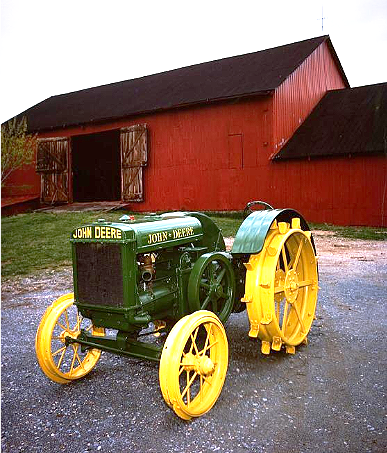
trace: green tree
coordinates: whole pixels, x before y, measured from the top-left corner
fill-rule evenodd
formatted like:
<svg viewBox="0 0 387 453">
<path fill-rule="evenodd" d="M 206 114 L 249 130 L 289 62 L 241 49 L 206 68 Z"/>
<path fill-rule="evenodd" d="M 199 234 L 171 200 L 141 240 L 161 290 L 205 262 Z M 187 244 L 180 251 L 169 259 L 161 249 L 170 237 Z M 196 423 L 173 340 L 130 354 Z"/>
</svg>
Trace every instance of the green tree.
<svg viewBox="0 0 387 453">
<path fill-rule="evenodd" d="M 36 143 L 36 135 L 27 135 L 27 118 L 23 116 L 19 122 L 16 117 L 1 126 L 1 186 L 3 186 L 6 180 L 15 170 L 33 162 L 34 158 Z"/>
</svg>

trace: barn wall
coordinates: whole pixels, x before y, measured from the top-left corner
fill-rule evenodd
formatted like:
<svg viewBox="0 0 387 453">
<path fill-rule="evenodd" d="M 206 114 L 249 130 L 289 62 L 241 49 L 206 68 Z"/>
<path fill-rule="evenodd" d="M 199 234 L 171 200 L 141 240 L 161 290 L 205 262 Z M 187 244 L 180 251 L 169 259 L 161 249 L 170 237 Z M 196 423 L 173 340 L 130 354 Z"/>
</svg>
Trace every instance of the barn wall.
<svg viewBox="0 0 387 453">
<path fill-rule="evenodd" d="M 270 197 L 270 183 L 265 176 L 268 158 L 271 153 L 271 97 L 267 96 L 243 101 L 208 105 L 170 111 L 102 124 L 60 130 L 39 134 L 41 138 L 54 136 L 70 137 L 74 135 L 87 134 L 143 123 L 147 124 L 149 136 L 149 154 L 148 167 L 144 170 L 145 183 L 144 202 L 139 204 L 133 203 L 133 208 L 144 211 L 151 210 L 183 209 L 226 210 L 242 209 L 249 199 L 259 196 L 266 199 Z"/>
<path fill-rule="evenodd" d="M 19 169 L 14 171 L 6 180 L 6 185 L 1 188 L 2 198 L 9 197 L 17 197 L 21 196 L 30 197 L 40 197 L 40 177 L 36 174 L 35 169 L 35 163 L 31 165 L 26 165 Z"/>
<path fill-rule="evenodd" d="M 281 190 L 281 206 L 285 205 L 299 210 L 309 221 L 319 223 L 330 223 L 338 225 L 371 226 L 387 226 L 387 160 L 385 156 L 375 156 L 337 157 L 272 163 L 271 174 L 278 180 L 286 181 L 288 190 Z"/>
<path fill-rule="evenodd" d="M 331 223 L 341 225 L 364 225 L 377 226 L 386 225 L 386 180 L 387 170 L 385 156 L 367 156 L 315 159 L 272 163 L 269 158 L 273 148 L 273 137 L 271 132 L 272 110 L 272 98 L 266 97 L 230 104 L 218 104 L 166 112 L 119 121 L 103 125 L 96 125 L 57 131 L 45 136 L 68 136 L 91 133 L 146 122 L 149 132 L 149 161 L 144 173 L 145 183 L 145 202 L 131 204 L 132 209 L 140 211 L 173 210 L 241 210 L 249 200 L 258 199 L 266 201 L 277 207 L 289 207 L 299 210 L 309 221 Z"/>
<path fill-rule="evenodd" d="M 144 172 L 144 202 L 131 204 L 131 209 L 139 211 L 190 210 L 241 210 L 249 200 L 264 200 L 276 207 L 289 207 L 299 210 L 311 221 L 348 225 L 386 225 L 386 159 L 382 157 L 348 157 L 305 160 L 272 163 L 270 158 L 289 137 L 314 107 L 328 89 L 341 88 L 346 86 L 325 43 L 318 48 L 272 96 L 265 96 L 166 111 L 103 123 L 56 130 L 39 134 L 39 138 L 58 137 L 69 137 L 100 132 L 138 124 L 147 124 L 149 149 L 148 165 Z M 28 176 L 39 194 L 39 177 L 32 170 Z"/>
<path fill-rule="evenodd" d="M 274 152 L 277 153 L 293 134 L 295 131 L 306 118 L 328 90 L 344 88 L 346 86 L 341 74 L 338 69 L 326 42 L 324 42 L 282 83 L 280 87 L 276 89 L 273 99 L 274 100 L 273 115 Z"/>
</svg>

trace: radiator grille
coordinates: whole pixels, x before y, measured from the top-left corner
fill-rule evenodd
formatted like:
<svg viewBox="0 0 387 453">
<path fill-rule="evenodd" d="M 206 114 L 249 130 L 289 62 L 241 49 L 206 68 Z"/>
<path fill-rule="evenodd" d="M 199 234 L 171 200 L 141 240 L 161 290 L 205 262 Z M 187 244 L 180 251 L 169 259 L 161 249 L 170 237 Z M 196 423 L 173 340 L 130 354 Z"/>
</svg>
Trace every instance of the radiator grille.
<svg viewBox="0 0 387 453">
<path fill-rule="evenodd" d="M 119 307 L 123 307 L 123 282 L 121 252 L 121 244 L 82 243 L 75 244 L 76 250 L 77 282 L 77 302 L 86 304 Z"/>
</svg>

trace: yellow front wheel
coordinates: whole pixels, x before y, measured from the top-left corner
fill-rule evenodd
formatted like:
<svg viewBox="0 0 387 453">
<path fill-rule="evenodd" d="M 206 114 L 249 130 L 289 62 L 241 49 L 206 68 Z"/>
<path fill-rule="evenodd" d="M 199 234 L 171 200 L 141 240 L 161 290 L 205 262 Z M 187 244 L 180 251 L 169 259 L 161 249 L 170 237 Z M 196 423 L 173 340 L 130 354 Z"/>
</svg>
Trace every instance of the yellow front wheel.
<svg viewBox="0 0 387 453">
<path fill-rule="evenodd" d="M 250 256 L 249 262 L 245 264 L 247 269 L 244 302 L 246 302 L 250 325 L 249 336 L 261 338 L 262 344 L 262 352 L 268 354 L 271 349 L 278 350 L 284 345 L 288 353 L 294 353 L 296 346 L 305 341 L 314 317 L 317 299 L 318 285 L 317 260 L 311 240 L 310 231 L 301 231 L 299 218 L 293 218 L 291 224 L 285 222 L 273 223 L 266 239 L 262 251 L 258 254 Z"/>
<path fill-rule="evenodd" d="M 213 407 L 222 389 L 228 367 L 228 343 L 223 325 L 214 313 L 204 310 L 200 310 L 184 317 L 178 321 L 169 334 L 164 346 L 160 363 L 159 376 L 161 391 L 166 402 L 175 412 L 180 417 L 186 420 L 203 415 Z"/>
<path fill-rule="evenodd" d="M 101 351 L 94 349 L 90 349 L 82 352 L 79 344 L 75 343 L 67 343 L 66 338 L 76 339 L 82 329 L 90 331 L 95 335 L 104 335 L 104 329 L 100 328 L 94 327 L 90 320 L 86 320 L 78 313 L 77 309 L 74 305 L 74 295 L 71 293 L 63 296 L 58 299 L 48 308 L 43 316 L 37 331 L 35 341 L 35 348 L 38 362 L 43 372 L 52 380 L 58 383 L 65 384 L 84 376 L 93 369 L 100 357 Z"/>
</svg>

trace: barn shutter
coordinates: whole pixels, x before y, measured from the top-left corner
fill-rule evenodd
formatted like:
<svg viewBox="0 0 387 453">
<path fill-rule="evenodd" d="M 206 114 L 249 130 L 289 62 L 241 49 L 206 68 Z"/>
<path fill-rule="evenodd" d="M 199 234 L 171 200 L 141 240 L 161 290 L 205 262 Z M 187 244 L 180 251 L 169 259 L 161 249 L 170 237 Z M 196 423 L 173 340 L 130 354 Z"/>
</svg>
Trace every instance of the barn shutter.
<svg viewBox="0 0 387 453">
<path fill-rule="evenodd" d="M 68 169 L 70 142 L 69 138 L 51 138 L 49 139 L 38 139 L 38 144 L 36 170 L 41 176 L 41 201 L 46 203 L 65 202 L 69 202 L 69 173 Z"/>
<path fill-rule="evenodd" d="M 147 147 L 147 129 L 146 125 L 136 125 L 126 128 L 122 128 L 120 132 L 121 164 L 121 192 L 122 201 L 129 202 L 138 202 L 143 201 L 143 167 L 147 165 L 148 150 Z"/>
</svg>

